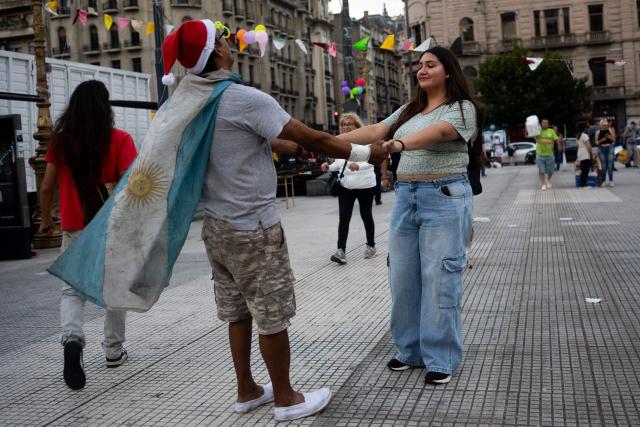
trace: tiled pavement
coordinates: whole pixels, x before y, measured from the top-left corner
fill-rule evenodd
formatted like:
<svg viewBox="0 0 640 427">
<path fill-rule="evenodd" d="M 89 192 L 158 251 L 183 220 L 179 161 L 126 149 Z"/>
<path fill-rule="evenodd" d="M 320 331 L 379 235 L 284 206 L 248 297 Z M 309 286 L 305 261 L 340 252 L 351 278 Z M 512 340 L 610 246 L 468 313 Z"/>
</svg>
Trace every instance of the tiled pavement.
<svg viewBox="0 0 640 427">
<path fill-rule="evenodd" d="M 384 204 L 374 209 L 379 257 L 363 260 L 364 241 L 361 220 L 354 214 L 349 242 L 349 263 L 342 267 L 327 262 L 336 238 L 337 202 L 332 198 L 297 198 L 295 208 L 281 211 L 297 280 L 298 313 L 291 328 L 293 383 L 302 390 L 329 385 L 336 394 L 330 407 L 319 416 L 299 422 L 304 425 L 423 425 L 430 424 L 537 425 L 640 425 L 640 339 L 638 274 L 640 270 L 639 171 L 621 170 L 614 189 L 579 190 L 572 188 L 573 175 L 567 170 L 558 175 L 553 191 L 535 191 L 535 169 L 521 166 L 488 171 L 484 194 L 475 199 L 476 233 L 471 255 L 473 267 L 467 271 L 463 313 L 466 354 L 461 370 L 448 385 L 437 388 L 423 385 L 423 371 L 392 373 L 383 366 L 394 353 L 388 331 L 389 298 L 385 264 L 387 229 L 393 194 L 384 194 Z M 65 387 L 61 377 L 61 349 L 57 341 L 57 282 L 53 277 L 37 275 L 56 254 L 48 250 L 34 260 L 0 263 L 1 320 L 0 425 L 261 425 L 273 423 L 267 406 L 242 417 L 232 413 L 234 378 L 226 340 L 226 327 L 214 317 L 211 282 L 199 233 L 200 223 L 195 223 L 179 262 L 173 284 L 149 313 L 130 315 L 127 332 L 130 361 L 118 369 L 105 370 L 99 343 L 102 325 L 101 313 L 88 305 L 86 330 L 88 343 L 85 353 L 88 382 L 83 392 L 72 392 Z M 255 377 L 265 382 L 266 370 L 254 345 Z M 585 297 L 603 298 L 599 304 L 585 303 Z"/>
</svg>

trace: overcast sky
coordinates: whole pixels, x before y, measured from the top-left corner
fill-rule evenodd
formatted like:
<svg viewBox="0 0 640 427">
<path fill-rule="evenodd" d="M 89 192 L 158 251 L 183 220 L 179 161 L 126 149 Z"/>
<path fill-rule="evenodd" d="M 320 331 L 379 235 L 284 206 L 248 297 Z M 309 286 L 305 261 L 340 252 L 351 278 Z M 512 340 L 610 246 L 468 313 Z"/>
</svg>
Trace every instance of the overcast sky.
<svg viewBox="0 0 640 427">
<path fill-rule="evenodd" d="M 363 16 L 364 11 L 368 11 L 371 14 L 382 14 L 383 8 L 383 3 L 386 5 L 389 15 L 394 16 L 404 14 L 404 3 L 400 0 L 349 0 L 349 8 L 351 17 L 359 19 Z M 330 0 L 330 9 L 332 13 L 340 13 L 342 6 L 342 0 Z"/>
</svg>

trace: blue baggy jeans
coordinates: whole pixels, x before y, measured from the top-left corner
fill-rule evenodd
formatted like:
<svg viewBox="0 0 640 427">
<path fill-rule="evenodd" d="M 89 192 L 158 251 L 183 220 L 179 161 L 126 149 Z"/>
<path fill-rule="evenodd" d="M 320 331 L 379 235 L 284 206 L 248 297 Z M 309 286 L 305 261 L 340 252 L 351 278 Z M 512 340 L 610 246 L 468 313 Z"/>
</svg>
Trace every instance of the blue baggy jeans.
<svg viewBox="0 0 640 427">
<path fill-rule="evenodd" d="M 389 242 L 389 276 L 392 300 L 391 319 L 391 331 L 396 349 L 396 359 L 407 364 L 426 367 L 427 371 L 452 374 L 461 364 L 463 347 L 461 327 L 461 303 L 463 291 L 463 275 L 467 261 L 467 248 L 472 227 L 472 191 L 466 175 L 456 175 L 440 179 L 419 181 L 400 181 L 396 183 L 396 196 L 391 219 Z"/>
</svg>

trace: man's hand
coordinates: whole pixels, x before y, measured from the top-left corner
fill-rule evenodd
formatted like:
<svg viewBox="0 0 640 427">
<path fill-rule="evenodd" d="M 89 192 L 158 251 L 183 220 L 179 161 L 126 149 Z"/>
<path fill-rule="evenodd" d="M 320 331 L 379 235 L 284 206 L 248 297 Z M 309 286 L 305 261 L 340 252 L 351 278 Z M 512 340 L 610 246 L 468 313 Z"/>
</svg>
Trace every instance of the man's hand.
<svg viewBox="0 0 640 427">
<path fill-rule="evenodd" d="M 53 233 L 54 226 L 54 222 L 51 216 L 46 216 L 42 215 L 42 216 L 39 228 L 39 234 L 46 234 L 48 235 Z"/>
<path fill-rule="evenodd" d="M 325 162 L 321 164 L 321 169 L 323 172 L 327 172 L 329 170 L 329 166 L 328 162 Z"/>
<path fill-rule="evenodd" d="M 351 162 L 348 166 L 348 168 L 352 171 L 358 171 L 359 169 L 359 165 L 355 162 Z"/>
<path fill-rule="evenodd" d="M 375 143 L 370 145 L 371 153 L 368 162 L 373 165 L 379 165 L 388 158 L 390 152 L 388 148 L 381 143 Z"/>
</svg>

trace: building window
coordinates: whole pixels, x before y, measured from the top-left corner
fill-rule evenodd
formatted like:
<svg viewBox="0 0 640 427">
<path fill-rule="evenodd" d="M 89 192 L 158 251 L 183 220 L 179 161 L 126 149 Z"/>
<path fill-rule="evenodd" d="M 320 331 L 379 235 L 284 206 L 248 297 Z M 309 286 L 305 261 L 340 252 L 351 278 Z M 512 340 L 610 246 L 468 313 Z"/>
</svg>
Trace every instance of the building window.
<svg viewBox="0 0 640 427">
<path fill-rule="evenodd" d="M 517 38 L 516 19 L 516 14 L 513 12 L 509 12 L 501 14 L 501 18 L 502 38 L 504 40 L 513 40 Z"/>
<path fill-rule="evenodd" d="M 130 27 L 131 43 L 132 46 L 139 46 L 141 45 L 140 38 L 140 33 L 134 30 L 133 27 Z"/>
<path fill-rule="evenodd" d="M 590 27 L 590 31 L 593 32 L 603 31 L 604 29 L 603 8 L 603 4 L 597 5 L 589 5 L 588 8 Z"/>
<path fill-rule="evenodd" d="M 421 31 L 419 23 L 418 25 L 414 25 L 412 28 L 412 31 L 415 38 L 415 42 L 416 46 L 420 45 L 422 42 L 422 36 Z"/>
<path fill-rule="evenodd" d="M 596 87 L 600 87 L 607 86 L 606 65 L 606 57 L 596 57 L 598 58 L 593 58 L 588 61 L 588 64 L 592 74 L 593 86 Z"/>
<path fill-rule="evenodd" d="M 97 10 L 97 0 L 88 0 L 88 7 L 90 7 L 94 9 L 95 10 Z"/>
<path fill-rule="evenodd" d="M 570 9 L 568 8 L 564 8 L 562 9 L 563 21 L 563 28 L 564 34 L 569 34 L 571 33 L 570 20 Z"/>
<path fill-rule="evenodd" d="M 251 63 L 249 66 L 249 81 L 251 84 L 252 86 L 254 83 L 254 67 Z"/>
<path fill-rule="evenodd" d="M 118 48 L 119 46 L 119 37 L 117 25 L 112 25 L 110 32 L 110 47 L 113 48 Z"/>
<path fill-rule="evenodd" d="M 132 58 L 132 70 L 136 72 L 142 72 L 141 58 Z"/>
<path fill-rule="evenodd" d="M 243 63 L 239 61 L 237 63 L 238 73 L 240 76 L 242 80 L 244 80 L 243 69 Z"/>
<path fill-rule="evenodd" d="M 67 48 L 67 41 L 66 32 L 65 28 L 59 28 L 58 31 L 58 44 L 60 52 L 64 52 Z"/>
<path fill-rule="evenodd" d="M 640 0 L 636 0 L 637 15 L 638 21 L 638 25 L 640 28 Z"/>
<path fill-rule="evenodd" d="M 271 84 L 274 89 L 277 87 L 277 84 L 275 70 L 273 67 L 270 69 L 271 79 Z"/>
<path fill-rule="evenodd" d="M 559 9 L 548 9 L 544 11 L 546 36 L 555 36 L 559 34 L 559 30 L 558 15 Z"/>
<path fill-rule="evenodd" d="M 474 41 L 474 33 L 473 20 L 465 17 L 461 20 L 459 24 L 461 37 L 463 42 Z"/>
<path fill-rule="evenodd" d="M 90 30 L 90 49 L 91 51 L 95 51 L 99 50 L 99 39 L 98 30 L 96 26 L 95 25 L 91 25 Z"/>
<path fill-rule="evenodd" d="M 111 68 L 119 69 L 121 68 L 121 64 L 120 60 L 112 60 L 111 63 Z"/>
<path fill-rule="evenodd" d="M 541 35 L 540 15 L 540 11 L 537 10 L 533 12 L 534 14 L 534 31 L 535 37 L 540 37 Z"/>
</svg>

